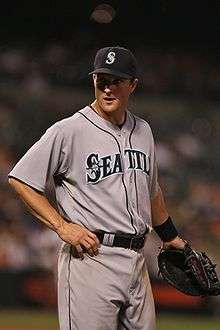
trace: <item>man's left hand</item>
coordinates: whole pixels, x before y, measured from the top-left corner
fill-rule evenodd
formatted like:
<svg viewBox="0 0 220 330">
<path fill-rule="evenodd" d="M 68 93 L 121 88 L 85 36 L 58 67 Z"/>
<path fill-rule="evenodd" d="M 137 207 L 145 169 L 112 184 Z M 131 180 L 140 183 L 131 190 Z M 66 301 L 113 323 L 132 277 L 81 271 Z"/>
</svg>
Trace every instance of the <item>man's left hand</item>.
<svg viewBox="0 0 220 330">
<path fill-rule="evenodd" d="M 163 242 L 163 248 L 166 249 L 170 247 L 178 249 L 184 249 L 186 243 L 183 239 L 178 236 L 176 237 L 171 241 L 167 242 Z"/>
</svg>

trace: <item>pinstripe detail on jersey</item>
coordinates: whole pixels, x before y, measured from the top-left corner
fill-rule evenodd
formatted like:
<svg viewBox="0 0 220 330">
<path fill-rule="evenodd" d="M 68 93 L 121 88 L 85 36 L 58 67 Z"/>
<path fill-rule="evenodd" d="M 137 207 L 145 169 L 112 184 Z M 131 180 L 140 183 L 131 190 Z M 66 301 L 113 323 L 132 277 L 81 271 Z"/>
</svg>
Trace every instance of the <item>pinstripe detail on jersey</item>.
<svg viewBox="0 0 220 330">
<path fill-rule="evenodd" d="M 102 131 L 112 136 L 116 142 L 119 150 L 120 155 L 122 154 L 121 152 L 121 148 L 119 143 L 115 136 L 113 134 L 97 125 L 98 124 L 93 123 L 86 115 L 79 111 L 78 113 L 79 113 L 88 121 L 93 125 Z M 126 199 L 126 208 L 129 215 L 130 216 L 131 224 L 135 232 L 136 235 L 137 233 L 137 231 L 134 225 L 133 217 L 129 209 L 128 199 L 128 195 L 126 186 L 124 180 L 124 175 L 122 172 L 122 183 L 124 187 Z"/>
<path fill-rule="evenodd" d="M 69 255 L 70 253 L 69 257 L 68 266 L 68 310 L 69 326 L 69 330 L 72 330 L 71 321 L 71 296 L 70 279 L 70 264 L 72 256 L 72 246 L 70 246 Z"/>
<path fill-rule="evenodd" d="M 136 175 L 137 177 L 136 171 L 134 171 L 134 177 L 135 187 L 136 197 L 137 213 L 139 214 L 138 194 L 137 185 L 137 180 Z M 132 114 L 133 122 L 133 127 L 130 133 L 129 138 L 129 145 L 132 150 L 132 147 L 131 138 L 136 126 L 136 120 L 134 116 Z"/>
</svg>

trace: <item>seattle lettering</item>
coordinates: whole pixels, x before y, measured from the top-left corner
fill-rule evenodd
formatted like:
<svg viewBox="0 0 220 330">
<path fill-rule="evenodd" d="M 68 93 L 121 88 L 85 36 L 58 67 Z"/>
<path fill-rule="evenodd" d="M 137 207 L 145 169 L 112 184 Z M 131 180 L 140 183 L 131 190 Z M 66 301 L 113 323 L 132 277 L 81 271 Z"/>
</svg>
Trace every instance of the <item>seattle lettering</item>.
<svg viewBox="0 0 220 330">
<path fill-rule="evenodd" d="M 109 155 L 102 157 L 97 153 L 92 153 L 87 157 L 86 164 L 86 169 L 87 173 L 86 175 L 88 183 L 95 183 L 110 176 L 114 174 L 122 173 L 126 170 L 139 170 L 148 175 L 150 170 L 149 156 L 141 151 L 133 149 L 124 149 L 124 155 L 125 161 L 123 162 L 122 158 L 120 153 L 115 154 L 113 155 Z M 127 168 L 124 168 L 125 164 Z"/>
</svg>

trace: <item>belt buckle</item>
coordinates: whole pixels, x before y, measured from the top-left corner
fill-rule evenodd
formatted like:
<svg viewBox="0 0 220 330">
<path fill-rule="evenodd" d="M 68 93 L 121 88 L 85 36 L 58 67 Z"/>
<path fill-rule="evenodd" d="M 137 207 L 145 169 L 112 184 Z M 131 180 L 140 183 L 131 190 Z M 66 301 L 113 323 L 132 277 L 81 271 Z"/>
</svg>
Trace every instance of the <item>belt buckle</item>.
<svg viewBox="0 0 220 330">
<path fill-rule="evenodd" d="M 114 245 L 114 241 L 115 235 L 114 233 L 105 233 L 103 237 L 102 244 L 108 246 L 112 247 Z"/>
</svg>

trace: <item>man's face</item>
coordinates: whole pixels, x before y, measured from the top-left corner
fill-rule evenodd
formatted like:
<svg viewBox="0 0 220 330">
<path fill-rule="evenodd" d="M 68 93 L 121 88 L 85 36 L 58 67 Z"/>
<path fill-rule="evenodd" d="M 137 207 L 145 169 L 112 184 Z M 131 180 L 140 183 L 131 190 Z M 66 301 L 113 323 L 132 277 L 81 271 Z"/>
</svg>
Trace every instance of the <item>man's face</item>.
<svg viewBox="0 0 220 330">
<path fill-rule="evenodd" d="M 110 113 L 120 110 L 118 109 L 125 110 L 127 107 L 128 100 L 130 95 L 134 90 L 137 84 L 137 79 L 132 80 L 130 79 L 121 78 L 117 76 L 112 75 L 108 74 L 100 73 L 95 75 L 94 73 L 93 78 L 95 90 L 95 94 L 98 105 L 103 112 Z"/>
</svg>

